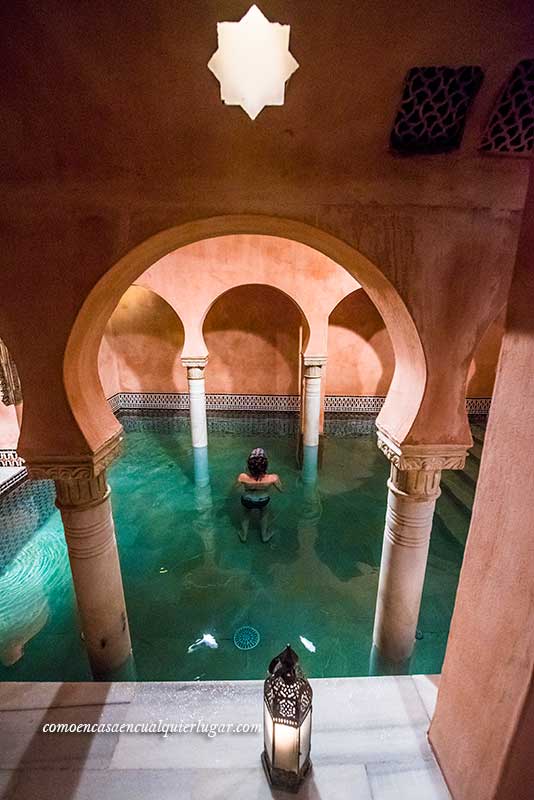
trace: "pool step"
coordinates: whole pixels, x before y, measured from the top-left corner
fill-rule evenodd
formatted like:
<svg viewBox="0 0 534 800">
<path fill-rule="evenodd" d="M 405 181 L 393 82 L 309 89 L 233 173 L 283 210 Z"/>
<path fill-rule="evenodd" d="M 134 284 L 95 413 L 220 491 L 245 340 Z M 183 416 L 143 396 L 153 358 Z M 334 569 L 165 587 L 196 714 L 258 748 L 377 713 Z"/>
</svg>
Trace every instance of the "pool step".
<svg viewBox="0 0 534 800">
<path fill-rule="evenodd" d="M 468 454 L 464 470 L 460 471 L 443 471 L 441 479 L 442 495 L 435 510 L 442 522 L 446 526 L 453 536 L 464 543 L 469 525 L 475 494 L 485 433 L 485 428 L 474 423 L 471 427 L 474 443 Z"/>
<path fill-rule="evenodd" d="M 464 508 L 469 515 L 473 505 L 476 485 L 474 481 L 462 471 L 447 471 L 442 473 L 441 486 L 442 492 L 446 493 L 457 505 Z"/>
<path fill-rule="evenodd" d="M 435 516 L 438 517 L 447 530 L 450 536 L 455 539 L 463 546 L 465 545 L 470 522 L 470 510 L 464 506 L 459 504 L 444 491 L 438 500 L 436 506 Z"/>
<path fill-rule="evenodd" d="M 470 453 L 469 453 L 467 457 L 466 462 L 464 469 L 461 474 L 469 481 L 475 489 L 480 466 L 480 459 Z"/>
</svg>

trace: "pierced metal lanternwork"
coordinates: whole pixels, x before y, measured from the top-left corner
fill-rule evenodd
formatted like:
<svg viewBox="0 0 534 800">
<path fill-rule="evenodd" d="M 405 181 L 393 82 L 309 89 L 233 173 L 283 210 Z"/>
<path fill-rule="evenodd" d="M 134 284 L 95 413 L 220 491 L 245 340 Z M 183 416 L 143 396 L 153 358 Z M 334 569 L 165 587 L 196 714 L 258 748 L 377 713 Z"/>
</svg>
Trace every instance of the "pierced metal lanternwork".
<svg viewBox="0 0 534 800">
<path fill-rule="evenodd" d="M 312 699 L 313 694 L 312 689 L 299 667 L 297 655 L 288 644 L 284 651 L 274 658 L 269 665 L 269 674 L 264 685 L 264 748 L 262 760 L 267 776 L 273 785 L 296 791 L 310 767 Z"/>
</svg>

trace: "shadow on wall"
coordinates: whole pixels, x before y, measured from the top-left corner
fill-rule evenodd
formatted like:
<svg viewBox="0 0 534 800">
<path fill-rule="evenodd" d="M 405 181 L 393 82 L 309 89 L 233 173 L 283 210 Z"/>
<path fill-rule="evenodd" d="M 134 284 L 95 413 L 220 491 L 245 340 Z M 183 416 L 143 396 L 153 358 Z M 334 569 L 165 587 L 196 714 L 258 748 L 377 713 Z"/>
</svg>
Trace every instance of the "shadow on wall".
<svg viewBox="0 0 534 800">
<path fill-rule="evenodd" d="M 186 372 L 179 361 L 184 342 L 184 330 L 180 319 L 170 305 L 157 294 L 143 287 L 131 286 L 124 294 L 107 324 L 99 354 L 99 373 L 107 398 L 120 391 L 131 392 L 187 392 Z"/>
<path fill-rule="evenodd" d="M 359 289 L 342 300 L 331 313 L 329 320 L 328 349 L 328 361 L 326 379 L 326 393 L 330 395 L 386 395 L 394 372 L 395 360 L 391 341 L 383 320 L 375 306 L 363 289 Z"/>
<path fill-rule="evenodd" d="M 467 397 L 492 397 L 497 365 L 504 331 L 505 313 L 503 312 L 490 326 L 480 341 L 476 350 L 468 372 L 467 389 Z"/>
<path fill-rule="evenodd" d="M 204 322 L 203 331 L 209 354 L 207 377 L 208 390 L 213 393 L 286 394 L 298 394 L 300 336 L 304 343 L 307 337 L 306 324 L 299 309 L 291 299 L 281 291 L 265 285 L 243 285 L 230 290 L 217 299 L 209 311 Z"/>
</svg>

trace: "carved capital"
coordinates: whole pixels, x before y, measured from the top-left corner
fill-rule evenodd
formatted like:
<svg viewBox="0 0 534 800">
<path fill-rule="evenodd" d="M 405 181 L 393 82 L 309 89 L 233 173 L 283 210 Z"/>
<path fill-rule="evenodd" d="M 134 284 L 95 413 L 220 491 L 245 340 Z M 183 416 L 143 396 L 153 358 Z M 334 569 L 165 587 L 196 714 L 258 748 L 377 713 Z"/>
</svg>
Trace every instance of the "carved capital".
<svg viewBox="0 0 534 800">
<path fill-rule="evenodd" d="M 188 380 L 198 380 L 204 378 L 204 370 L 208 362 L 208 355 L 203 357 L 186 357 L 181 359 L 183 365 L 187 370 Z"/>
<path fill-rule="evenodd" d="M 324 366 L 327 362 L 327 355 L 323 355 L 303 354 L 303 363 L 305 367 L 320 367 Z"/>
<path fill-rule="evenodd" d="M 377 440 L 378 447 L 395 467 L 399 470 L 407 471 L 411 470 L 440 471 L 447 469 L 464 469 L 469 444 L 444 444 L 398 445 L 390 440 L 383 432 L 379 430 Z"/>
<path fill-rule="evenodd" d="M 105 470 L 95 477 L 89 478 L 62 480 L 56 480 L 56 504 L 58 508 L 65 510 L 78 509 L 76 510 L 86 509 L 100 504 L 109 496 L 110 490 L 107 483 Z"/>
<path fill-rule="evenodd" d="M 441 470 L 417 469 L 400 470 L 392 463 L 388 487 L 392 492 L 398 496 L 409 497 L 413 499 L 425 500 L 434 500 L 438 498 L 441 492 L 440 488 Z"/>
<path fill-rule="evenodd" d="M 106 469 L 120 454 L 122 446 L 122 430 L 109 440 L 93 454 L 70 456 L 47 456 L 30 458 L 26 463 L 31 479 L 49 479 L 57 481 L 66 481 L 89 480 L 96 477 Z"/>
</svg>

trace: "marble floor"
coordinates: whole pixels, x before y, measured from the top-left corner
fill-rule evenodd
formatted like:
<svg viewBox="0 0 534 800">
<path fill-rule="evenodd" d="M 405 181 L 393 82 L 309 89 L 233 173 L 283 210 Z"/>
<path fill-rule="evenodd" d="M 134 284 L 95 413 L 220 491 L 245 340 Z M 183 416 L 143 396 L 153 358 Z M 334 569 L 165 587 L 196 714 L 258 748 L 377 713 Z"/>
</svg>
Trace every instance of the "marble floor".
<svg viewBox="0 0 534 800">
<path fill-rule="evenodd" d="M 261 722 L 262 681 L 226 682 L 150 683 L 0 683 L 0 797 L 6 800 L 82 800 L 126 798 L 133 800 L 265 800 L 294 797 L 268 788 L 259 760 L 262 745 L 262 733 L 221 733 L 211 738 L 205 733 L 175 733 L 164 737 L 162 733 L 42 733 L 44 723 L 157 723 L 252 724 Z M 297 796 L 307 800 L 443 800 L 450 797 L 425 737 L 435 702 L 438 678 L 431 676 L 404 676 L 398 677 L 312 679 L 314 692 L 312 748 L 313 771 Z"/>
</svg>

